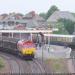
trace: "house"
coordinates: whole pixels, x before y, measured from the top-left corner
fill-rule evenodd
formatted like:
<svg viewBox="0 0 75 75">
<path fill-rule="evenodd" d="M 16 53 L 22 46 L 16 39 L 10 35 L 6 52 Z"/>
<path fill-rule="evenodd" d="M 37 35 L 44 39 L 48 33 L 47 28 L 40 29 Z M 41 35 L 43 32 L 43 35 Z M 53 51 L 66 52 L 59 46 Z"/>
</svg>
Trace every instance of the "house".
<svg viewBox="0 0 75 75">
<path fill-rule="evenodd" d="M 47 26 L 47 24 L 45 23 L 47 23 L 44 18 L 43 18 L 37 14 L 36 15 L 35 11 L 32 11 L 28 13 L 23 17 L 24 20 L 28 20 L 30 22 L 27 23 L 27 27 L 32 28 L 46 28 Z"/>
<path fill-rule="evenodd" d="M 62 18 L 68 19 L 74 21 L 75 21 L 75 18 L 70 12 L 66 11 L 55 11 L 47 20 L 48 24 L 49 24 L 53 27 L 57 27 L 55 26 L 59 19 Z"/>
<path fill-rule="evenodd" d="M 11 13 L 6 16 L 6 14 L 2 16 L 2 18 L 0 20 L 0 24 L 4 27 L 6 27 L 3 29 L 13 29 L 19 26 L 16 25 L 23 25 L 22 28 L 24 26 L 26 28 L 37 28 L 35 29 L 40 28 L 46 28 L 47 26 L 46 21 L 41 17 L 37 14 L 36 15 L 35 11 L 32 11 L 30 12 L 25 15 L 23 15 L 19 13 Z"/>
<path fill-rule="evenodd" d="M 10 13 L 6 16 L 6 14 L 3 14 L 3 15 L 2 14 L 0 18 L 1 18 L 0 20 L 0 25 L 2 25 L 3 26 L 3 29 L 14 29 L 15 26 L 22 23 L 25 25 L 25 21 L 22 20 L 23 15 L 19 13 Z M 2 17 L 2 18 L 1 17 Z"/>
</svg>

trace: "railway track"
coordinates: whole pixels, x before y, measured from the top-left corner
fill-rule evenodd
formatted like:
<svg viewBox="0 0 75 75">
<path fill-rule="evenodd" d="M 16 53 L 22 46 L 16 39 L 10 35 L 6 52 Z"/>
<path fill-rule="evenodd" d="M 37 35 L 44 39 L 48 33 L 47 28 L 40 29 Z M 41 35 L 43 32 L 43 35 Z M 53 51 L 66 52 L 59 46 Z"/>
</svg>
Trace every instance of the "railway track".
<svg viewBox="0 0 75 75">
<path fill-rule="evenodd" d="M 37 74 L 35 73 L 43 74 L 47 74 L 45 73 L 49 74 L 53 73 L 52 69 L 50 64 L 44 61 L 37 59 L 33 59 L 33 61 L 27 61 L 22 59 L 15 55 L 16 56 L 2 52 L 0 52 L 0 56 L 2 57 L 7 61 L 8 65 L 8 70 L 9 68 L 8 73 L 13 74 L 13 73 L 24 74 L 35 74 L 33 73 Z M 71 54 L 73 55 L 75 55 L 75 54 L 73 54 L 74 52 Z"/>
<path fill-rule="evenodd" d="M 37 73 L 41 74 L 45 73 L 45 71 L 42 65 L 35 59 L 32 61 L 28 61 L 29 65 L 30 63 L 31 68 L 31 72 L 36 74 Z"/>
<path fill-rule="evenodd" d="M 0 56 L 7 61 L 7 62 L 9 66 L 9 70 L 8 68 L 9 73 L 7 74 L 19 73 L 20 73 L 21 67 L 20 69 L 19 63 L 13 55 L 12 57 L 12 55 L 1 52 L 0 51 Z"/>
<path fill-rule="evenodd" d="M 15 73 L 18 74 L 37 74 L 35 73 L 41 74 L 50 73 L 51 72 L 49 68 L 47 68 L 48 66 L 48 64 L 43 64 L 42 61 L 35 59 L 32 60 L 34 61 L 28 61 L 24 60 L 12 55 L 6 53 L 0 52 L 0 57 L 4 58 L 7 62 L 9 66 L 8 67 L 8 73 L 11 74 Z"/>
<path fill-rule="evenodd" d="M 41 65 L 43 69 L 45 74 L 50 74 L 54 72 L 51 70 L 50 64 L 49 64 L 43 60 L 35 60 L 39 62 L 36 62 L 40 65 L 39 66 Z"/>
</svg>

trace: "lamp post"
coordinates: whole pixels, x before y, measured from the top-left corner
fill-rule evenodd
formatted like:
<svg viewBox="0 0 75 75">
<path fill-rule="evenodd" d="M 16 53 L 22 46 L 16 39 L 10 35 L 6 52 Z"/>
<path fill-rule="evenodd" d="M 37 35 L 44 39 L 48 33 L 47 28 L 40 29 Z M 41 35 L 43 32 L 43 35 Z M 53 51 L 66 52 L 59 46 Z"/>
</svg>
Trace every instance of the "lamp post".
<svg viewBox="0 0 75 75">
<path fill-rule="evenodd" d="M 41 44 L 42 52 L 42 63 L 43 61 L 43 53 L 44 55 L 43 51 L 43 47 L 42 47 L 44 44 L 44 36 L 40 31 L 41 38 L 41 42 L 42 46 Z"/>
</svg>

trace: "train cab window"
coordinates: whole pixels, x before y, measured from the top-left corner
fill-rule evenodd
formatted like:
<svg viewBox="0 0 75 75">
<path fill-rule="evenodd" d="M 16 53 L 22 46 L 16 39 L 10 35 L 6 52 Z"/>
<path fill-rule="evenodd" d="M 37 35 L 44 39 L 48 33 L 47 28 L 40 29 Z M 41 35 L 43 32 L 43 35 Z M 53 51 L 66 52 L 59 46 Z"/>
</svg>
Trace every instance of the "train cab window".
<svg viewBox="0 0 75 75">
<path fill-rule="evenodd" d="M 24 45 L 23 47 L 28 48 L 32 48 L 36 46 L 34 45 Z"/>
</svg>

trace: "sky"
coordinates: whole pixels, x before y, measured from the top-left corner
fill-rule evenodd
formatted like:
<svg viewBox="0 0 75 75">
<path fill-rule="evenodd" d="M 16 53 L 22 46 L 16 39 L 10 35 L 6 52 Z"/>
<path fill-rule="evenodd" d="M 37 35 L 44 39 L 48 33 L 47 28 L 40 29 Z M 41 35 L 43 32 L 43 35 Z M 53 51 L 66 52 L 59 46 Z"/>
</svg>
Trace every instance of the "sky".
<svg viewBox="0 0 75 75">
<path fill-rule="evenodd" d="M 75 0 L 0 0 L 0 14 L 5 13 L 9 13 L 14 12 L 19 13 L 17 12 L 25 14 L 31 11 L 36 11 L 36 13 L 47 12 L 49 8 L 53 5 L 55 5 L 62 11 L 66 11 L 75 12 Z"/>
</svg>

